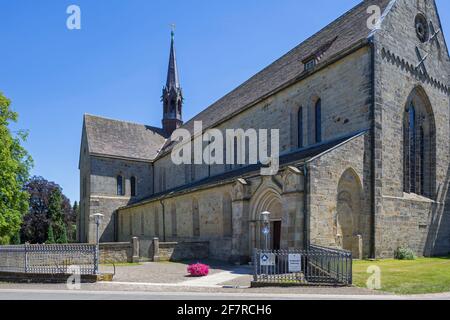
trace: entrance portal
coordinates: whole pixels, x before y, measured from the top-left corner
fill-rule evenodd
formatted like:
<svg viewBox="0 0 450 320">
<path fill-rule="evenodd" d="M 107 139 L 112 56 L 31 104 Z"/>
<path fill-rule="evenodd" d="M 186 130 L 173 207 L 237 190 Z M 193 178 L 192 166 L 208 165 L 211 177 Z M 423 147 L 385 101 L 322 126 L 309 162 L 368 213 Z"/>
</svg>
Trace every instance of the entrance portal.
<svg viewBox="0 0 450 320">
<path fill-rule="evenodd" d="M 272 249 L 275 250 L 280 250 L 281 248 L 281 221 L 274 221 L 271 223 L 272 237 Z"/>
<path fill-rule="evenodd" d="M 250 252 L 252 252 L 254 248 L 265 249 L 265 238 L 262 232 L 262 228 L 261 213 L 265 211 L 270 212 L 270 233 L 268 239 L 268 245 L 269 249 L 277 250 L 281 249 L 281 240 L 282 218 L 282 207 L 280 194 L 269 188 L 258 197 L 252 206 L 252 222 L 250 225 Z"/>
</svg>

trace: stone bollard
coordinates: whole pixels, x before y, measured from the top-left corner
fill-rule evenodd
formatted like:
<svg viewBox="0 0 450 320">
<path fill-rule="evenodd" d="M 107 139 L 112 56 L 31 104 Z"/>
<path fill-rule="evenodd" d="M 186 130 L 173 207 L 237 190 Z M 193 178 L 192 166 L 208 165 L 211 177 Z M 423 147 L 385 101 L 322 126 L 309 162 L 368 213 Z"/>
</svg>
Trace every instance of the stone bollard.
<svg viewBox="0 0 450 320">
<path fill-rule="evenodd" d="M 135 263 L 139 262 L 139 238 L 137 237 L 133 237 L 132 240 L 132 262 Z"/>
<path fill-rule="evenodd" d="M 359 260 L 363 258 L 363 240 L 362 235 L 356 235 L 354 239 L 353 249 L 354 249 L 352 253 L 353 253 L 353 259 L 359 259 Z"/>
<path fill-rule="evenodd" d="M 160 239 L 156 237 L 154 238 L 153 239 L 153 261 L 156 262 L 160 261 L 159 240 Z"/>
</svg>

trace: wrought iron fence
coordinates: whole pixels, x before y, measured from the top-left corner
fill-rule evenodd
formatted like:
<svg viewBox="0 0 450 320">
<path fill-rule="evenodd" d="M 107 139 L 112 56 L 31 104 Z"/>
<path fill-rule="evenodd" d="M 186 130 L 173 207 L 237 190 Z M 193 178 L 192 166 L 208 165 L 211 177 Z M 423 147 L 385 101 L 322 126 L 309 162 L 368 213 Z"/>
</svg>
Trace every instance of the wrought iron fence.
<svg viewBox="0 0 450 320">
<path fill-rule="evenodd" d="M 352 254 L 348 251 L 328 248 L 311 245 L 308 250 L 265 250 L 255 249 L 254 254 L 254 281 L 258 282 L 280 284 L 325 285 L 352 285 Z"/>
<path fill-rule="evenodd" d="M 24 244 L 26 245 L 8 246 L 0 246 L 0 272 L 28 273 L 41 274 L 68 274 L 74 272 L 68 268 L 76 265 L 81 275 L 90 274 L 95 274 L 98 270 L 98 253 L 96 245 L 88 244 L 48 244 L 36 245 Z"/>
</svg>

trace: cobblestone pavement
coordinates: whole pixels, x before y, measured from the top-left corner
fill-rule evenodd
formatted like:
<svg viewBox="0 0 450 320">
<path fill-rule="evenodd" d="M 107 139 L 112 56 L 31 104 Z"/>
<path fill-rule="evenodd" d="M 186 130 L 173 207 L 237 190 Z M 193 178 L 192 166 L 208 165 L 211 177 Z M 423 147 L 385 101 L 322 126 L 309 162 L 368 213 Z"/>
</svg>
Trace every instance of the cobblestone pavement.
<svg viewBox="0 0 450 320">
<path fill-rule="evenodd" d="M 179 284 L 183 282 L 195 282 L 199 279 L 190 277 L 187 272 L 187 267 L 190 262 L 183 263 L 165 262 L 148 262 L 138 265 L 120 265 L 116 266 L 115 275 L 113 279 L 114 282 L 135 283 L 171 284 Z M 220 273 L 228 273 L 230 274 L 225 281 L 229 279 L 232 280 L 234 272 L 236 273 L 235 277 L 239 277 L 244 274 L 251 274 L 251 269 L 249 266 L 243 267 L 239 267 L 212 260 L 203 261 L 210 266 L 210 274 L 205 279 L 212 276 L 220 280 Z M 100 266 L 100 271 L 114 273 L 114 266 Z M 250 280 L 243 285 L 249 286 Z M 219 283 L 210 283 L 214 285 Z"/>
</svg>

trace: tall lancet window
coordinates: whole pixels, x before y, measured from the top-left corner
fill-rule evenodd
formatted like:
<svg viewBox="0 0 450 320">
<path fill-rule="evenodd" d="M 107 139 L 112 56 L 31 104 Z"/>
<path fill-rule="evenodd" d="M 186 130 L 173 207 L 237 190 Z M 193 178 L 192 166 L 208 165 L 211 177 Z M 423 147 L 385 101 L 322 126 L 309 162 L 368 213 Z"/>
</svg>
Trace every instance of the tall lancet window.
<svg viewBox="0 0 450 320">
<path fill-rule="evenodd" d="M 297 126 L 298 130 L 297 134 L 298 138 L 298 148 L 302 148 L 304 146 L 303 143 L 303 107 L 300 107 L 298 111 L 297 118 Z"/>
<path fill-rule="evenodd" d="M 432 109 L 426 96 L 421 90 L 416 89 L 411 95 L 406 106 L 405 110 L 403 126 L 403 158 L 404 192 L 408 193 L 412 193 L 432 198 L 435 191 L 436 162 L 435 129 L 435 124 Z"/>
<path fill-rule="evenodd" d="M 408 110 L 408 129 L 409 137 L 408 135 L 409 152 L 408 159 L 409 157 L 410 188 L 410 192 L 416 193 L 417 189 L 416 188 L 416 169 L 417 171 L 416 162 L 417 155 L 416 152 L 416 113 L 414 105 L 411 103 Z"/>
<path fill-rule="evenodd" d="M 136 179 L 134 176 L 130 178 L 130 192 L 132 197 L 135 197 L 137 195 L 136 190 Z"/>
<path fill-rule="evenodd" d="M 315 105 L 314 112 L 315 110 L 315 142 L 318 143 L 322 142 L 322 115 L 321 104 L 322 106 L 321 99 L 318 99 Z"/>
<path fill-rule="evenodd" d="M 121 196 L 125 195 L 124 194 L 123 177 L 120 175 L 118 175 L 116 179 L 117 189 L 117 195 Z"/>
</svg>

